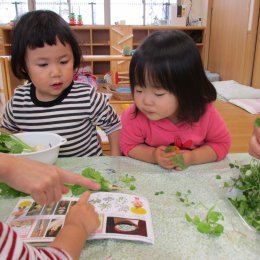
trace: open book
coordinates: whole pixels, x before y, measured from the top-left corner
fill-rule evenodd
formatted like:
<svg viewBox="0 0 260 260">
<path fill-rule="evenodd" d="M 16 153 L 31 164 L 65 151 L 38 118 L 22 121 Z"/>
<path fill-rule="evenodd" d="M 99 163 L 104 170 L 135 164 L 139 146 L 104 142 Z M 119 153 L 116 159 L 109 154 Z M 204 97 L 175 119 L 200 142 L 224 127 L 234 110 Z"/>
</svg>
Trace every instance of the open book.
<svg viewBox="0 0 260 260">
<path fill-rule="evenodd" d="M 148 201 L 143 197 L 132 195 L 119 193 L 105 192 L 99 192 L 95 193 L 92 193 L 89 200 L 94 206 L 99 215 L 101 226 L 93 233 L 89 239 L 109 239 L 107 238 L 130 240 L 141 241 L 154 244 L 154 239 L 151 216 Z M 75 204 L 78 198 L 74 197 L 63 197 L 59 202 L 49 205 L 41 206 L 35 202 L 32 198 L 27 198 L 19 199 L 14 209 L 11 213 L 6 222 L 15 230 L 24 241 L 29 242 L 35 242 L 40 243 L 53 241 L 56 236 L 63 225 L 66 214 L 71 206 Z"/>
</svg>

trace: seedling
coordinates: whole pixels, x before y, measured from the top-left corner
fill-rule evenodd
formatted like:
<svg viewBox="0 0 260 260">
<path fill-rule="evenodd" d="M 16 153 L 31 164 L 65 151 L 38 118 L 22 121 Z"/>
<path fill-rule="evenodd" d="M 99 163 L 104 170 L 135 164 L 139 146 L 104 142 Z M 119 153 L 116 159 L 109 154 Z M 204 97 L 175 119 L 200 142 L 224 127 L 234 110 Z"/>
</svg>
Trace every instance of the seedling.
<svg viewBox="0 0 260 260">
<path fill-rule="evenodd" d="M 186 207 L 196 204 L 193 202 L 189 201 L 188 195 L 189 196 L 191 195 L 191 191 L 189 190 L 187 190 L 187 192 L 183 194 L 179 191 L 176 192 L 176 196 L 180 202 L 181 202 L 186 206 L 188 206 Z"/>
<path fill-rule="evenodd" d="M 164 194 L 164 191 L 158 191 L 160 192 L 155 192 L 154 196 L 155 195 L 160 195 Z"/>
<path fill-rule="evenodd" d="M 127 173 L 124 177 L 120 178 L 120 181 L 124 183 L 130 190 L 134 190 L 136 189 L 136 185 L 135 187 L 134 183 L 136 180 L 134 176 L 129 176 Z"/>
<path fill-rule="evenodd" d="M 188 214 L 186 212 L 185 217 L 187 221 L 188 222 L 194 224 L 196 227 L 197 225 L 197 230 L 201 233 L 208 234 L 212 234 L 218 236 L 220 236 L 224 231 L 224 226 L 218 223 L 218 221 L 223 220 L 224 220 L 224 217 L 221 212 L 216 211 L 212 210 L 215 208 L 215 205 L 209 209 L 205 218 L 203 219 L 202 219 L 197 215 L 196 214 L 193 218 Z"/>
</svg>

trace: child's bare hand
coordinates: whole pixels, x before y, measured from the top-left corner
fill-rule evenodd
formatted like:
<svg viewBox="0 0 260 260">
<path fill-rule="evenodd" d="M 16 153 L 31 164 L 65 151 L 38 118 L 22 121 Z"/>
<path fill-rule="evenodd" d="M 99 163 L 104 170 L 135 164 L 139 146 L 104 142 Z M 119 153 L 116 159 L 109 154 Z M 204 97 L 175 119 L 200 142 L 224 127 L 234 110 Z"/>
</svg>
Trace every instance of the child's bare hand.
<svg viewBox="0 0 260 260">
<path fill-rule="evenodd" d="M 71 207 L 66 217 L 64 227 L 67 226 L 73 226 L 78 227 L 81 232 L 84 231 L 87 237 L 97 229 L 100 224 L 100 222 L 97 214 L 93 205 L 89 203 L 88 202 L 88 201 L 90 194 L 89 192 L 84 192 L 78 201 L 75 205 Z"/>
<path fill-rule="evenodd" d="M 155 162 L 156 160 L 157 164 L 164 168 L 169 169 L 170 169 L 174 168 L 174 166 L 171 158 L 175 155 L 175 152 L 169 152 L 167 153 L 165 152 L 166 146 L 161 146 L 157 148 L 156 148 L 154 152 Z"/>
</svg>

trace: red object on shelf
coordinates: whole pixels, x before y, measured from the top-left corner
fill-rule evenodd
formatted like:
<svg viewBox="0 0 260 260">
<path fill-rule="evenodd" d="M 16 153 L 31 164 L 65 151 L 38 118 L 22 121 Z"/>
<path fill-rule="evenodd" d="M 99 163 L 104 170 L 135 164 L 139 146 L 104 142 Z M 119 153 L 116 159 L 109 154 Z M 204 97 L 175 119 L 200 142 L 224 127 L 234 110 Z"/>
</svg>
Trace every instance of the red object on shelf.
<svg viewBox="0 0 260 260">
<path fill-rule="evenodd" d="M 116 72 L 115 75 L 115 84 L 118 84 L 118 72 Z"/>
</svg>

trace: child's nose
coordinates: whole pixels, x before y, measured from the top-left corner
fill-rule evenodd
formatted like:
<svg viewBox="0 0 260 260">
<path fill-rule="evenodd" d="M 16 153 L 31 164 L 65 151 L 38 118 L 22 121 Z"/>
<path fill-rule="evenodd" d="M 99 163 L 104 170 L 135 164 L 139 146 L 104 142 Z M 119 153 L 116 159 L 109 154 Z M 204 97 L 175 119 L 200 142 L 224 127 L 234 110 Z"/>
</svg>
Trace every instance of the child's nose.
<svg viewBox="0 0 260 260">
<path fill-rule="evenodd" d="M 58 67 L 60 66 L 52 66 L 51 71 L 51 75 L 52 77 L 56 77 L 60 76 L 61 72 L 60 68 Z"/>
<path fill-rule="evenodd" d="M 151 105 L 153 103 L 152 98 L 150 95 L 145 95 L 143 99 L 143 103 L 146 105 Z"/>
</svg>

